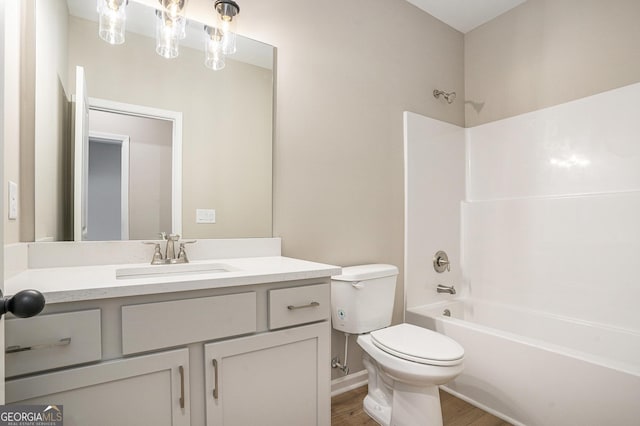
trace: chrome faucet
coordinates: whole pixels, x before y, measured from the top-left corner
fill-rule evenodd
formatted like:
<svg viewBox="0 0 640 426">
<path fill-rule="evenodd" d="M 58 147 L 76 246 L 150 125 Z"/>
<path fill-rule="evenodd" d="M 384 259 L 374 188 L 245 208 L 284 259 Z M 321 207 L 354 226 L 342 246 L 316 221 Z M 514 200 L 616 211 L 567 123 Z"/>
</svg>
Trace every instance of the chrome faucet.
<svg viewBox="0 0 640 426">
<path fill-rule="evenodd" d="M 454 295 L 456 294 L 456 291 L 453 285 L 452 286 L 448 286 L 440 284 L 437 287 L 437 293 L 448 293 Z"/>
<path fill-rule="evenodd" d="M 164 258 L 167 263 L 176 263 L 175 242 L 179 241 L 181 235 L 177 234 L 167 234 L 163 232 L 159 235 L 161 235 L 162 239 L 166 241 Z"/>
<path fill-rule="evenodd" d="M 180 235 L 176 234 L 168 234 L 162 231 L 160 234 L 162 240 L 166 241 L 164 256 L 161 251 L 160 243 L 152 242 L 145 242 L 145 244 L 151 244 L 155 245 L 154 252 L 151 263 L 152 265 L 169 264 L 176 264 L 187 263 L 189 262 L 184 245 L 194 243 L 196 242 L 196 240 L 180 242 L 178 253 L 176 255 L 175 245 L 180 239 Z"/>
</svg>

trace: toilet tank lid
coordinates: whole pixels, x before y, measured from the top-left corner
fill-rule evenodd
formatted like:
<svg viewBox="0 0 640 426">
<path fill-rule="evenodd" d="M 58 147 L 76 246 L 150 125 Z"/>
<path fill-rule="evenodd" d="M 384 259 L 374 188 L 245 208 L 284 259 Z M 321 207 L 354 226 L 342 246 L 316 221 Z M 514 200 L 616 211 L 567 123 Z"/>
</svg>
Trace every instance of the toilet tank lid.
<svg viewBox="0 0 640 426">
<path fill-rule="evenodd" d="M 370 264 L 366 265 L 362 265 L 346 267 L 342 268 L 342 275 L 332 276 L 332 280 L 343 281 L 361 281 L 398 275 L 398 269 L 396 266 L 387 264 Z"/>
</svg>

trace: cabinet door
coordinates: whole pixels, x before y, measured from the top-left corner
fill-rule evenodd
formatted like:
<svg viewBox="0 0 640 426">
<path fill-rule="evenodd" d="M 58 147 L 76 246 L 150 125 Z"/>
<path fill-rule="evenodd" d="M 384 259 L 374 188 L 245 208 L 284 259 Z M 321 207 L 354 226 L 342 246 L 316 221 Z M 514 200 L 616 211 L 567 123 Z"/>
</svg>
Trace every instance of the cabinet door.
<svg viewBox="0 0 640 426">
<path fill-rule="evenodd" d="M 329 340 L 330 330 L 328 321 L 316 324 L 205 345 L 206 403 L 207 424 L 211 426 L 292 425 L 330 425 L 330 359 Z"/>
<path fill-rule="evenodd" d="M 190 424 L 188 368 L 189 355 L 187 349 L 171 351 L 119 360 L 83 367 L 6 381 L 6 403 L 58 405 L 63 405 L 64 425 L 93 425 L 97 426 L 128 425 L 173 425 L 186 426 Z"/>
</svg>

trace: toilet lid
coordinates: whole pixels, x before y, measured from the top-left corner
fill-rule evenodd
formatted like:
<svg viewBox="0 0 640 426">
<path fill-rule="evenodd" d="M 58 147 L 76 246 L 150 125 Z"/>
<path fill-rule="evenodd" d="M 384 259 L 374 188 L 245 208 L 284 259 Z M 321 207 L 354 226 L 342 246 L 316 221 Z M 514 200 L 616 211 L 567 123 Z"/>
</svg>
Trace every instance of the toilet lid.
<svg viewBox="0 0 640 426">
<path fill-rule="evenodd" d="M 371 332 L 371 339 L 375 346 L 384 351 L 400 358 L 424 364 L 444 366 L 458 365 L 464 356 L 464 348 L 451 338 L 428 329 L 409 324 L 398 325 Z"/>
</svg>

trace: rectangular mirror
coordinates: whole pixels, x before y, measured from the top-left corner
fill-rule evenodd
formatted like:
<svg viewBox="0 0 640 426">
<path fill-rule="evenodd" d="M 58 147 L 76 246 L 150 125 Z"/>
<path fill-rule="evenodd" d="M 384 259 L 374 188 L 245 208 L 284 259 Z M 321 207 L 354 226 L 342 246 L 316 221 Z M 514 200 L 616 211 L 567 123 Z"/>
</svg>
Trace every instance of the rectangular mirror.
<svg viewBox="0 0 640 426">
<path fill-rule="evenodd" d="M 272 237 L 272 150 L 274 87 L 274 47 L 238 35 L 236 54 L 227 57 L 225 69 L 214 71 L 204 66 L 205 24 L 189 20 L 186 27 L 186 38 L 180 41 L 178 58 L 165 59 L 155 52 L 155 9 L 133 1 L 128 3 L 125 44 L 110 45 L 99 38 L 95 0 L 49 0 L 35 2 L 35 241 L 146 239 L 157 239 L 159 232 L 178 232 L 186 238 Z"/>
</svg>

